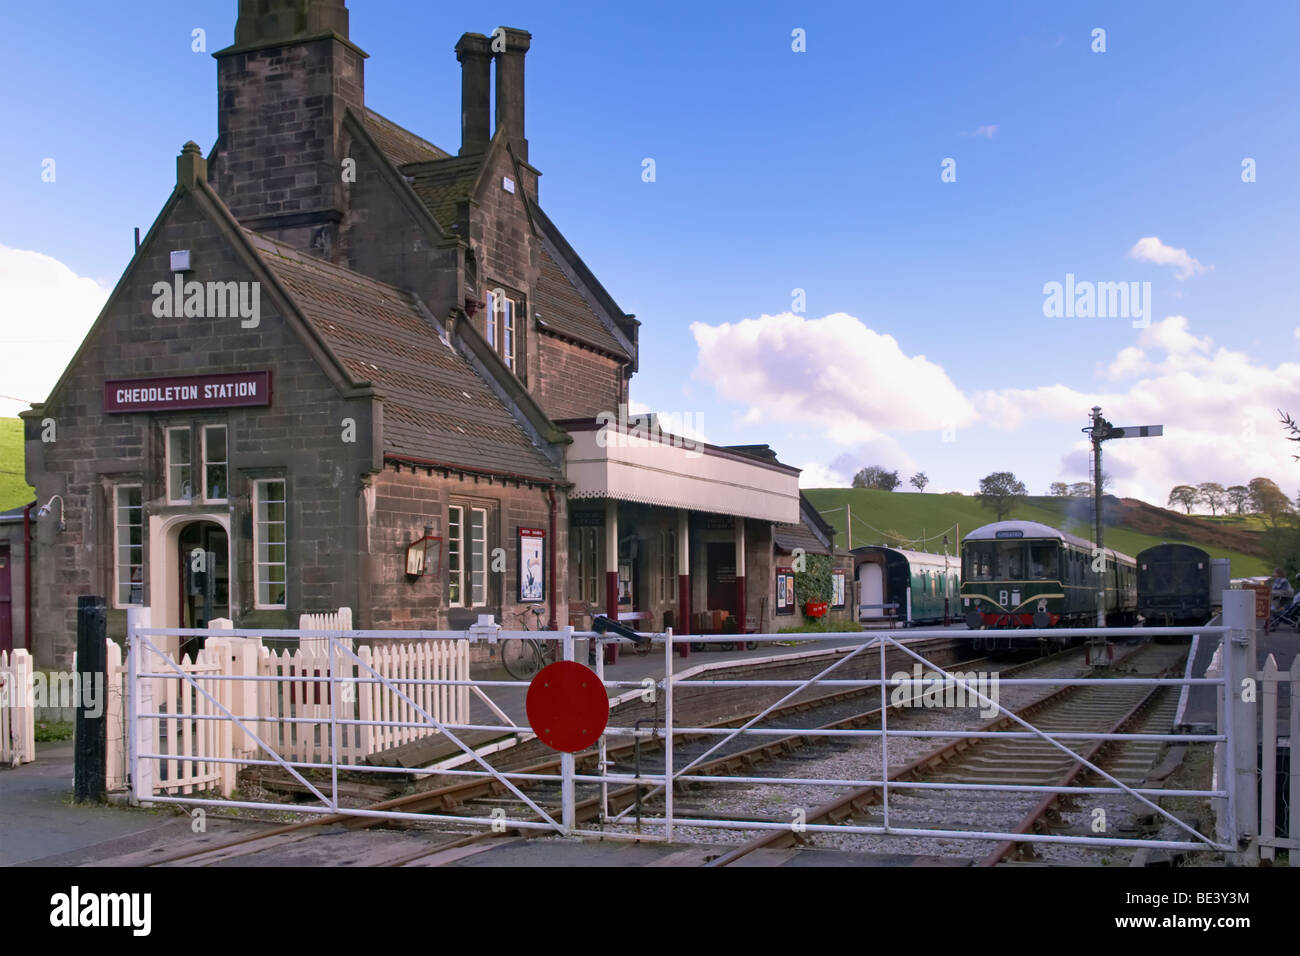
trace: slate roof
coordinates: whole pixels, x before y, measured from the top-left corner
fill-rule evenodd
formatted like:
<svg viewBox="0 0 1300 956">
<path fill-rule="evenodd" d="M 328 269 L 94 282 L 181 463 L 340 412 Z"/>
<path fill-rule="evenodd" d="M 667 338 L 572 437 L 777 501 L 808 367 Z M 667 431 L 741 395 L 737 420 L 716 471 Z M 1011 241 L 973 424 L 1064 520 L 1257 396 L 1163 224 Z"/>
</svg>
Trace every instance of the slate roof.
<svg viewBox="0 0 1300 956">
<path fill-rule="evenodd" d="M 306 254 L 247 229 L 249 241 L 313 327 L 343 363 L 354 380 L 371 382 L 383 397 L 383 453 L 547 480 L 561 479 L 561 472 L 538 448 L 510 410 L 454 346 L 443 339 L 416 295 Z"/>
<path fill-rule="evenodd" d="M 807 553 L 822 554 L 831 554 L 831 548 L 825 543 L 831 539 L 832 529 L 821 517 L 808 499 L 800 492 L 800 522 L 796 524 L 779 524 L 774 526 L 773 533 L 774 544 L 777 550 L 787 553 L 792 552 L 796 547 L 801 548 Z M 776 460 L 775 456 L 767 446 L 739 446 L 744 447 L 766 449 L 772 460 Z M 764 458 L 769 456 L 747 452 L 756 456 Z"/>
<path fill-rule="evenodd" d="M 450 154 L 370 109 L 364 108 L 364 122 L 367 131 L 387 157 L 397 165 L 448 158 Z"/>
<path fill-rule="evenodd" d="M 801 548 L 807 553 L 816 554 L 830 554 L 829 550 L 823 541 L 816 536 L 808 525 L 801 523 L 797 524 L 779 524 L 774 527 L 773 538 L 776 549 L 785 553 L 791 553 L 796 547 Z"/>
<path fill-rule="evenodd" d="M 421 163 L 402 170 L 416 193 L 445 231 L 450 233 L 457 218 L 457 207 L 460 201 L 470 198 L 477 180 L 482 159 L 480 154 L 464 157 L 448 157 L 441 160 Z"/>
<path fill-rule="evenodd" d="M 625 359 L 630 357 L 620 342 L 600 320 L 588 302 L 560 269 L 547 250 L 543 246 L 540 274 L 534 297 L 534 311 L 540 314 L 545 327 L 558 333 L 578 340 Z"/>
</svg>

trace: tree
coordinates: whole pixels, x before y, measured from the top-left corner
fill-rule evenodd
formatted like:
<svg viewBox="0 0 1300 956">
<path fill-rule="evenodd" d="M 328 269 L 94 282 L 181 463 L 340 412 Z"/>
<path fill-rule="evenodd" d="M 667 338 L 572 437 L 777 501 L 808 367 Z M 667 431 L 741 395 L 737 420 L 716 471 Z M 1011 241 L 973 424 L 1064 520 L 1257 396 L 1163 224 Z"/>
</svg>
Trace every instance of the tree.
<svg viewBox="0 0 1300 956">
<path fill-rule="evenodd" d="M 978 497 L 982 506 L 994 510 L 998 520 L 1002 520 L 1016 504 L 1022 502 L 1027 495 L 1027 487 L 1010 472 L 997 472 L 980 479 Z"/>
<path fill-rule="evenodd" d="M 1197 490 L 1192 485 L 1177 485 L 1171 491 L 1167 503 L 1169 507 L 1182 505 L 1189 515 L 1197 500 Z"/>
<path fill-rule="evenodd" d="M 1249 501 L 1250 497 L 1250 491 L 1246 486 L 1238 485 L 1227 487 L 1225 494 L 1228 501 L 1234 506 L 1236 514 L 1242 514 L 1245 506 Z"/>
<path fill-rule="evenodd" d="M 1212 516 L 1217 516 L 1217 509 L 1225 503 L 1226 491 L 1221 484 L 1213 482 L 1204 482 L 1197 486 L 1197 499 L 1211 508 Z"/>
<path fill-rule="evenodd" d="M 1051 483 L 1049 490 L 1049 494 L 1053 496 L 1068 496 L 1070 492 L 1067 483 L 1060 481 Z"/>
<path fill-rule="evenodd" d="M 892 491 L 899 485 L 901 480 L 897 470 L 890 472 L 879 466 L 868 466 L 858 471 L 853 478 L 852 487 L 857 488 L 873 488 Z"/>
<path fill-rule="evenodd" d="M 1300 443 L 1300 423 L 1293 419 L 1290 414 L 1279 411 L 1279 413 L 1284 430 L 1288 432 L 1287 440 Z M 1300 455 L 1292 455 L 1293 459 L 1300 460 Z"/>
<path fill-rule="evenodd" d="M 1069 497 L 1092 497 L 1092 487 L 1090 482 L 1077 482 L 1069 485 L 1068 490 Z"/>
<path fill-rule="evenodd" d="M 923 471 L 912 476 L 909 480 L 910 484 L 917 489 L 918 492 L 923 492 L 925 487 L 930 481 L 928 477 Z"/>
<path fill-rule="evenodd" d="M 1262 477 L 1257 477 L 1249 482 L 1248 487 L 1251 506 L 1254 511 L 1265 517 L 1267 523 L 1272 527 L 1276 527 L 1282 517 L 1291 511 L 1291 504 L 1288 498 L 1272 480 Z"/>
</svg>

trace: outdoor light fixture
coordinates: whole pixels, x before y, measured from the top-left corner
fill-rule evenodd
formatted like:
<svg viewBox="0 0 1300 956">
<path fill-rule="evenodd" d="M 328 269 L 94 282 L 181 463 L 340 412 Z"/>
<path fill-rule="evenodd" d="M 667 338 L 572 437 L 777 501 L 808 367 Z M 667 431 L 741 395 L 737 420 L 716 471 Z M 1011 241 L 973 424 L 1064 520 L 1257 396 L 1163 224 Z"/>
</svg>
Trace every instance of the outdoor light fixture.
<svg viewBox="0 0 1300 956">
<path fill-rule="evenodd" d="M 37 518 L 40 519 L 45 517 L 49 514 L 51 507 L 56 499 L 59 503 L 60 514 L 57 531 L 61 532 L 66 531 L 66 524 L 64 518 L 64 503 L 61 495 L 55 494 L 37 511 Z"/>
<path fill-rule="evenodd" d="M 406 552 L 406 574 L 409 580 L 431 574 L 436 577 L 440 570 L 441 537 L 434 535 L 432 526 L 425 526 L 425 535 L 408 545 Z"/>
</svg>

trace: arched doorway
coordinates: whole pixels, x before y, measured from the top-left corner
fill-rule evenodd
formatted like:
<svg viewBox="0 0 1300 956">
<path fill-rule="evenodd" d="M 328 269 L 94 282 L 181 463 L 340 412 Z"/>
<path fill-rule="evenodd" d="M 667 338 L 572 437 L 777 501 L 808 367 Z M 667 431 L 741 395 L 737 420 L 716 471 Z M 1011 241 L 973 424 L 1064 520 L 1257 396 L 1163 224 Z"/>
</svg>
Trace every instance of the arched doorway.
<svg viewBox="0 0 1300 956">
<path fill-rule="evenodd" d="M 178 587 L 175 619 L 168 625 L 186 628 L 205 628 L 216 618 L 230 618 L 229 563 L 229 544 L 226 529 L 213 521 L 197 520 L 181 526 L 176 538 L 177 583 Z M 182 638 L 180 654 L 193 656 L 204 645 L 201 637 Z"/>
</svg>

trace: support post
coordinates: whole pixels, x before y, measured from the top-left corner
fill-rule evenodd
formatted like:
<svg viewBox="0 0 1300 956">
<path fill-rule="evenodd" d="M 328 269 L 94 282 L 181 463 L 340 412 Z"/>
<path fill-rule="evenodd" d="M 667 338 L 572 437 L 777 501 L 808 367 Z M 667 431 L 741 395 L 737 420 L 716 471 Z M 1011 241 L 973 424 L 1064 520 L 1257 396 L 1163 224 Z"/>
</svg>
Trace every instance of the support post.
<svg viewBox="0 0 1300 956">
<path fill-rule="evenodd" d="M 126 693 L 128 708 L 127 731 L 129 764 L 127 770 L 132 788 L 134 802 L 141 806 L 148 806 L 153 795 L 153 763 L 140 758 L 145 742 L 152 739 L 144 733 L 143 722 L 152 718 L 140 718 L 137 714 L 154 712 L 153 695 L 153 679 L 140 679 L 138 674 L 152 670 L 144 659 L 145 653 L 143 643 L 138 633 L 139 629 L 151 627 L 151 607 L 128 607 L 127 612 L 127 632 L 128 644 Z"/>
<path fill-rule="evenodd" d="M 78 597 L 77 616 L 77 665 L 74 686 L 78 691 L 75 722 L 76 730 L 74 784 L 74 800 L 79 801 L 104 801 L 106 794 L 106 761 L 107 659 L 106 600 L 101 596 L 83 595 Z"/>
<path fill-rule="evenodd" d="M 745 638 L 747 621 L 746 606 L 747 601 L 746 590 L 746 537 L 745 520 L 743 516 L 736 516 L 734 520 L 735 560 L 735 611 L 738 635 L 738 648 L 743 651 L 746 647 Z"/>
<path fill-rule="evenodd" d="M 1222 650 L 1225 695 L 1223 732 L 1227 737 L 1230 777 L 1225 783 L 1228 789 L 1237 846 L 1244 846 L 1241 863 L 1257 863 L 1257 848 L 1259 799 L 1257 706 L 1255 700 L 1243 701 L 1244 681 L 1256 679 L 1256 663 L 1253 657 L 1253 634 L 1255 627 L 1255 592 L 1239 589 L 1223 591 L 1223 623 L 1230 629 L 1225 638 Z"/>
<path fill-rule="evenodd" d="M 618 502 L 613 499 L 606 499 L 605 508 L 605 554 L 606 580 L 605 584 L 606 600 L 606 614 L 610 620 L 617 621 L 619 612 L 618 604 L 619 536 L 618 511 Z"/>
<path fill-rule="evenodd" d="M 573 753 L 562 753 L 561 758 L 562 788 L 562 827 L 565 835 L 571 834 L 574 828 L 576 819 L 575 806 L 575 761 Z M 564 661 L 572 661 L 574 654 L 574 627 L 570 625 L 564 628 L 562 640 L 562 655 Z"/>
<path fill-rule="evenodd" d="M 693 633 L 691 618 L 690 540 L 689 521 L 689 511 L 679 508 L 678 515 L 677 546 L 678 550 L 678 583 L 679 629 L 682 633 L 689 635 Z M 680 656 L 689 657 L 690 643 L 685 641 L 678 649 Z"/>
<path fill-rule="evenodd" d="M 665 832 L 665 840 L 671 844 L 673 837 L 673 804 L 674 786 L 673 777 L 674 769 L 673 736 L 673 628 L 667 628 L 665 636 L 664 664 L 665 668 L 664 687 L 665 701 L 664 705 L 665 735 L 664 742 L 665 764 L 664 768 Z"/>
</svg>

